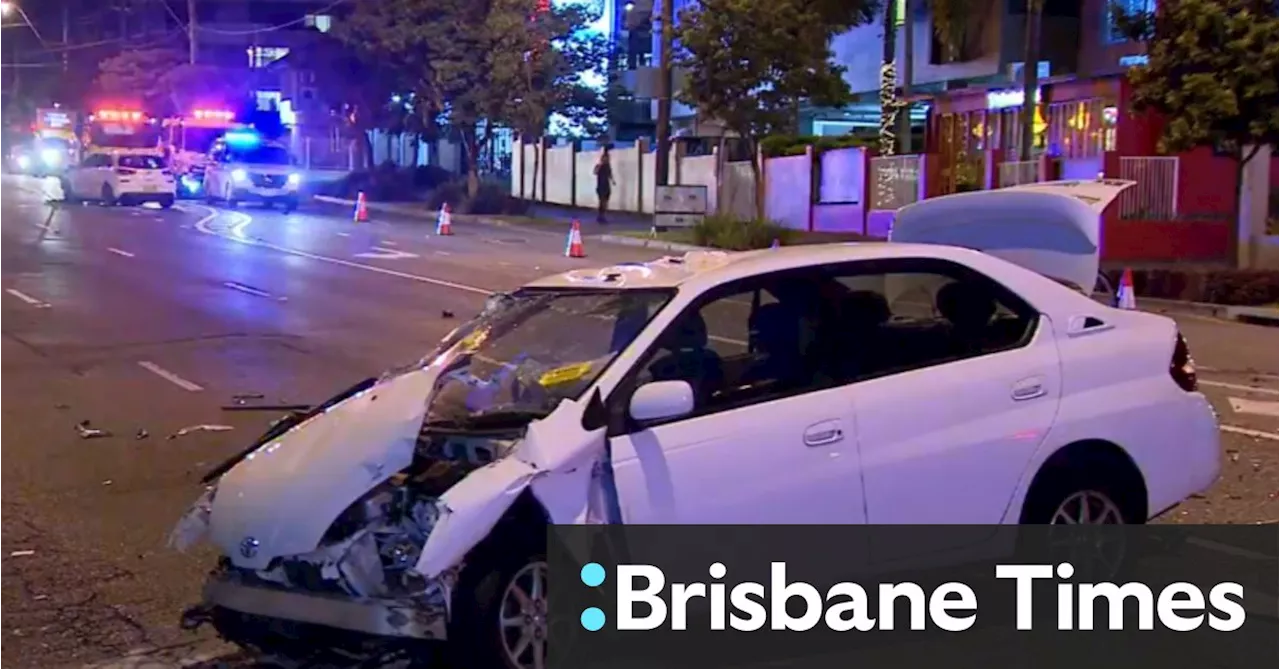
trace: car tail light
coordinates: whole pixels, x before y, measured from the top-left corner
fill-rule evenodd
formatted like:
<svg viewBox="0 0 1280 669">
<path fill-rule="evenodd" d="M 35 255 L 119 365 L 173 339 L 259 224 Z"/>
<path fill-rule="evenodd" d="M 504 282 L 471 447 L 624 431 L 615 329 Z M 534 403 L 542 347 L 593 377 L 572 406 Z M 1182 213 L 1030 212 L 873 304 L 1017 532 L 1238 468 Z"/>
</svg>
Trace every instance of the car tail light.
<svg viewBox="0 0 1280 669">
<path fill-rule="evenodd" d="M 130 176 L 136 174 L 136 170 L 125 168 L 116 168 L 115 170 L 116 174 L 124 176 Z"/>
<path fill-rule="evenodd" d="M 1174 351 L 1170 365 L 1170 374 L 1179 387 L 1188 392 L 1195 392 L 1198 388 L 1198 384 L 1195 364 L 1190 352 L 1186 339 L 1182 334 L 1178 333 Z"/>
</svg>

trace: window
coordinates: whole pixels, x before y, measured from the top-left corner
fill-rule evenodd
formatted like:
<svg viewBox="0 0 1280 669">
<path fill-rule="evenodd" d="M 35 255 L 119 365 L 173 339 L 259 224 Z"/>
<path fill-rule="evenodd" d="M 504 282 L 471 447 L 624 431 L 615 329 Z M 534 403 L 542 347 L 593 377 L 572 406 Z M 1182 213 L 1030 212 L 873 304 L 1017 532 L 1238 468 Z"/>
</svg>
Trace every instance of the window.
<svg viewBox="0 0 1280 669">
<path fill-rule="evenodd" d="M 713 292 L 683 312 L 643 357 L 631 380 L 620 385 L 619 397 L 629 397 L 630 390 L 653 381 L 684 380 L 693 387 L 695 417 L 863 380 L 1017 348 L 1028 343 L 1038 321 L 1037 312 L 1011 292 L 981 274 L 954 263 L 929 259 L 854 262 L 843 266 L 793 270 L 738 282 Z M 611 402 L 616 417 L 625 410 L 627 401 Z"/>
<path fill-rule="evenodd" d="M 306 26 L 313 28 L 321 32 L 327 32 L 331 30 L 333 18 L 329 15 L 307 15 L 305 21 Z"/>
<path fill-rule="evenodd" d="M 849 290 L 834 310 L 838 320 L 826 328 L 829 369 L 841 383 L 877 377 L 1017 348 L 1029 342 L 1039 315 L 1018 297 L 983 275 L 950 262 L 921 259 L 883 263 L 886 267 L 872 271 L 855 270 L 837 279 Z"/>
<path fill-rule="evenodd" d="M 164 169 L 166 165 L 164 158 L 157 156 L 134 155 L 132 156 L 121 156 L 118 161 L 118 165 L 124 168 L 148 170 L 155 170 Z"/>
<path fill-rule="evenodd" d="M 112 163 L 111 156 L 104 154 L 91 154 L 82 161 L 82 166 L 92 168 L 109 167 Z"/>
<path fill-rule="evenodd" d="M 288 55 L 289 49 L 285 47 L 255 47 L 248 48 L 249 62 L 250 68 L 262 68 Z"/>
<path fill-rule="evenodd" d="M 1109 44 L 1116 44 L 1128 41 L 1128 37 L 1119 31 L 1114 20 L 1112 8 L 1118 8 L 1127 15 L 1155 13 L 1156 7 L 1156 0 L 1112 0 L 1106 4 L 1103 19 L 1103 42 Z"/>
</svg>

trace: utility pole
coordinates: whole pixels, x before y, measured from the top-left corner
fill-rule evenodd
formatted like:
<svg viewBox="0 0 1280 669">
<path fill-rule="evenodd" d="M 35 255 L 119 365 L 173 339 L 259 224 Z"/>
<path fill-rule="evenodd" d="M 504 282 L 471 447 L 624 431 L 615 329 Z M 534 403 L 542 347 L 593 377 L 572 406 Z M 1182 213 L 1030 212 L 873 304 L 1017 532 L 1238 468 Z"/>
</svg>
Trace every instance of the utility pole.
<svg viewBox="0 0 1280 669">
<path fill-rule="evenodd" d="M 657 148 L 655 171 L 655 185 L 669 185 L 670 127 L 671 123 L 673 88 L 673 76 L 671 59 L 674 37 L 674 0 L 657 0 L 661 2 L 660 35 L 658 117 L 656 122 Z"/>
<path fill-rule="evenodd" d="M 910 100 L 914 68 L 914 32 L 915 0 L 903 0 L 902 15 L 898 17 L 898 21 L 903 24 L 903 46 L 902 93 L 901 102 L 903 106 L 899 111 L 898 124 L 898 151 L 904 155 L 911 155 L 912 149 L 913 129 L 911 115 L 912 106 Z"/>
<path fill-rule="evenodd" d="M 70 0 L 64 0 L 62 7 L 62 51 L 62 69 L 65 75 L 69 70 L 69 52 L 70 14 Z"/>
<path fill-rule="evenodd" d="M 194 65 L 197 59 L 197 28 L 196 5 L 196 0 L 187 0 L 189 51 L 189 64 Z"/>
</svg>

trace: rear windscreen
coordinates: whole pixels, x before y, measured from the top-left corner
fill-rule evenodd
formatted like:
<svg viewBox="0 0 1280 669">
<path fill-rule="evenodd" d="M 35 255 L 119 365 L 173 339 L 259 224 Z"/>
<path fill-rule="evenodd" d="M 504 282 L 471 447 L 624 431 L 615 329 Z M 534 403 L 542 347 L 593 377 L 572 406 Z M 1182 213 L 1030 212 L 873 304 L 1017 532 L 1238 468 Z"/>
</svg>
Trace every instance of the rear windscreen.
<svg viewBox="0 0 1280 669">
<path fill-rule="evenodd" d="M 123 168 L 142 169 L 162 169 L 166 166 L 164 158 L 157 156 L 120 156 L 118 159 L 118 165 Z"/>
</svg>

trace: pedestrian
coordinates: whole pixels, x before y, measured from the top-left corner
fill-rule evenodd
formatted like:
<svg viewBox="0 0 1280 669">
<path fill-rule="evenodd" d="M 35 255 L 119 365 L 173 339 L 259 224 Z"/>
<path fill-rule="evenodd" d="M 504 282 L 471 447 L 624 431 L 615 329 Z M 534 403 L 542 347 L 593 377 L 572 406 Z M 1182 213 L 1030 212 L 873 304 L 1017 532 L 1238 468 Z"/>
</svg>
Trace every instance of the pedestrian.
<svg viewBox="0 0 1280 669">
<path fill-rule="evenodd" d="M 606 223 L 605 214 L 608 208 L 608 202 L 611 196 L 612 186 L 616 183 L 614 179 L 610 159 L 610 146 L 605 146 L 602 150 L 599 160 L 595 166 L 594 171 L 596 178 L 596 189 L 598 201 L 597 223 Z"/>
</svg>

